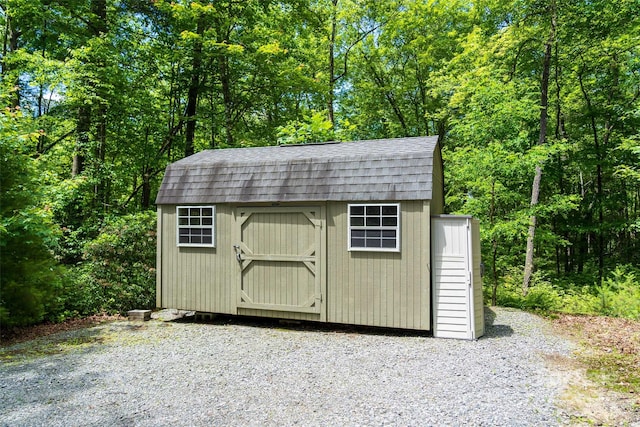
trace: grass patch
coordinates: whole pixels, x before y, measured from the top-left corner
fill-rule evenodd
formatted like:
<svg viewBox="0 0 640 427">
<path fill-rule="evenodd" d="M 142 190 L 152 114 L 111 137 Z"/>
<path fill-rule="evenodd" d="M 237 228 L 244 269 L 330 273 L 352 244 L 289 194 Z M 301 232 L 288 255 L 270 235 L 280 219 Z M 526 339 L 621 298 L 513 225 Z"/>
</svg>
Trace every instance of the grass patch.
<svg viewBox="0 0 640 427">
<path fill-rule="evenodd" d="M 99 350 L 103 346 L 112 345 L 123 346 L 134 345 L 149 342 L 148 336 L 140 333 L 148 327 L 145 323 L 121 322 L 111 322 L 107 321 L 95 326 L 89 325 L 37 337 L 33 339 L 15 343 L 12 345 L 0 346 L 0 363 L 19 363 L 43 357 L 78 352 Z"/>
<path fill-rule="evenodd" d="M 85 335 L 59 336 L 54 338 L 50 337 L 45 337 L 7 347 L 0 348 L 0 362 L 8 363 L 27 360 L 68 353 L 84 347 L 88 348 L 103 344 L 105 341 L 105 337 L 95 334 Z"/>
<path fill-rule="evenodd" d="M 638 393 L 640 390 L 640 368 L 637 355 L 621 354 L 616 351 L 609 354 L 599 352 L 599 354 L 584 357 L 588 367 L 587 372 L 589 378 L 615 391 L 626 393 Z"/>
<path fill-rule="evenodd" d="M 555 321 L 556 325 L 563 331 L 576 338 L 582 344 L 576 355 L 580 363 L 585 366 L 590 379 L 610 390 L 640 396 L 640 322 L 633 320 L 600 316 L 583 316 L 561 315 Z"/>
</svg>

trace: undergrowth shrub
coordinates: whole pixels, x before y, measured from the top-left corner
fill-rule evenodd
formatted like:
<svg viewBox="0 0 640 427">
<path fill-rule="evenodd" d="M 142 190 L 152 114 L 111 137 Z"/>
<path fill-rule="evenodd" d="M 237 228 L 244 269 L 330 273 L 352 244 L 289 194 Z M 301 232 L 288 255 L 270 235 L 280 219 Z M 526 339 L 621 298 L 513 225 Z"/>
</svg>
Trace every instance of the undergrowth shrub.
<svg viewBox="0 0 640 427">
<path fill-rule="evenodd" d="M 600 301 L 598 297 L 594 286 L 575 286 L 561 290 L 561 305 L 558 310 L 559 311 L 570 314 L 578 314 L 595 315 L 600 314 Z"/>
<path fill-rule="evenodd" d="M 526 296 L 522 295 L 522 269 L 511 269 L 503 278 L 503 283 L 497 288 L 497 305 L 535 311 L 551 312 L 555 311 L 573 314 L 606 315 L 640 320 L 640 269 L 632 266 L 617 266 L 600 284 L 584 285 L 577 285 L 560 281 L 553 283 L 547 280 L 538 272 L 532 277 L 532 283 Z M 485 295 L 488 301 L 490 295 Z"/>
<path fill-rule="evenodd" d="M 124 314 L 130 309 L 150 309 L 155 307 L 156 218 L 155 212 L 149 211 L 115 218 L 102 227 L 98 236 L 83 247 L 83 266 L 76 282 L 76 291 L 85 303 L 85 307 L 77 307 L 80 311 L 101 306 L 101 311 Z"/>
<path fill-rule="evenodd" d="M 84 317 L 103 312 L 105 311 L 104 296 L 103 288 L 94 281 L 88 275 L 84 266 L 76 266 L 68 267 L 66 273 L 62 279 L 62 284 L 57 294 L 55 308 L 46 319 L 55 322 L 61 322 L 67 319 L 73 318 Z"/>
<path fill-rule="evenodd" d="M 496 301 L 498 305 L 536 311 L 550 311 L 557 310 L 561 304 L 561 297 L 559 291 L 538 272 L 533 274 L 530 287 L 526 296 L 523 296 L 522 289 L 522 282 L 523 278 L 521 269 L 512 268 L 504 278 L 503 284 L 497 288 Z"/>
<path fill-rule="evenodd" d="M 631 266 L 617 266 L 615 270 L 608 276 L 598 288 L 598 295 L 601 306 L 600 310 L 602 314 L 618 317 L 622 317 L 640 320 L 640 270 Z"/>
</svg>

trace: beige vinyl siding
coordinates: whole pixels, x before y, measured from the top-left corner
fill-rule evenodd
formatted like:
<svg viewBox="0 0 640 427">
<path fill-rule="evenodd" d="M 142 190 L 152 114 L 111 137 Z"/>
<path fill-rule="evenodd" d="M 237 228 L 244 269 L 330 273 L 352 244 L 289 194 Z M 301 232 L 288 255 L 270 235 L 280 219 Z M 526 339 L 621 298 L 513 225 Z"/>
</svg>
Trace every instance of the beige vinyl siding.
<svg viewBox="0 0 640 427">
<path fill-rule="evenodd" d="M 432 197 L 430 206 L 432 215 L 444 214 L 444 193 L 443 170 L 443 165 L 441 155 L 441 151 L 439 147 L 434 150 L 433 161 L 432 184 Z"/>
<path fill-rule="evenodd" d="M 233 223 L 232 210 L 229 205 L 217 205 L 215 220 L 216 248 L 206 247 L 178 247 L 176 243 L 176 207 L 172 205 L 158 206 L 160 234 L 159 243 L 160 256 L 158 274 L 158 306 L 160 307 L 218 313 L 236 314 L 235 305 L 236 296 L 234 282 L 237 266 L 232 249 L 232 235 Z"/>
<path fill-rule="evenodd" d="M 232 247 L 240 241 L 235 217 L 238 207 L 225 204 L 216 205 L 216 248 L 176 247 L 176 214 L 174 205 L 158 206 L 159 228 L 158 306 L 215 313 L 224 313 L 264 317 L 424 330 L 431 330 L 430 291 L 430 201 L 401 201 L 400 206 L 400 252 L 348 251 L 347 202 L 328 202 L 324 213 L 326 232 L 320 240 L 322 260 L 315 268 L 322 282 L 322 302 L 320 314 L 238 307 L 240 282 L 240 267 Z M 278 268 L 274 275 L 281 275 L 288 283 L 301 274 L 306 277 L 309 273 L 298 265 L 293 268 Z M 257 239 L 266 246 L 259 251 L 279 253 L 264 239 Z M 273 234 L 271 241 L 279 239 Z M 279 267 L 288 267 L 286 262 Z"/>
<path fill-rule="evenodd" d="M 156 264 L 156 307 L 163 307 L 162 295 L 163 295 L 162 283 L 163 265 L 163 237 L 164 233 L 163 226 L 163 206 L 157 206 L 157 219 Z"/>
<path fill-rule="evenodd" d="M 481 249 L 479 227 L 479 221 L 476 219 L 471 219 L 471 226 L 472 236 L 471 234 L 472 246 L 473 292 L 475 338 L 483 336 L 485 331 L 484 318 L 483 284 L 481 274 Z"/>
<path fill-rule="evenodd" d="M 401 209 L 401 249 L 399 253 L 388 252 L 348 251 L 348 224 L 347 203 L 332 202 L 327 204 L 327 224 L 329 231 L 327 235 L 327 322 L 426 330 L 430 329 L 430 308 L 429 245 L 430 210 L 428 201 L 404 201 L 400 203 Z"/>
</svg>

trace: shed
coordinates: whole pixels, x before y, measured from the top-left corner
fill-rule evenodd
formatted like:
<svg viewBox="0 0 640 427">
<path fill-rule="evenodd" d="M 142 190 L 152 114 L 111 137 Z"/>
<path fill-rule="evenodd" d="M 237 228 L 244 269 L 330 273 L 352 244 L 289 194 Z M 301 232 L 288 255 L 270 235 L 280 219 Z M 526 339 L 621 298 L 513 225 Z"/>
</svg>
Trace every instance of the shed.
<svg viewBox="0 0 640 427">
<path fill-rule="evenodd" d="M 482 290 L 480 237 L 478 220 L 468 216 L 458 215 L 437 215 L 432 218 L 432 249 L 433 279 L 433 336 L 443 338 L 477 339 L 484 334 L 484 310 Z"/>
<path fill-rule="evenodd" d="M 443 213 L 443 170 L 437 136 L 350 142 L 207 150 L 185 158 L 168 166 L 156 200 L 158 217 L 157 307 L 219 313 L 422 330 L 432 330 L 431 225 L 431 216 Z"/>
</svg>

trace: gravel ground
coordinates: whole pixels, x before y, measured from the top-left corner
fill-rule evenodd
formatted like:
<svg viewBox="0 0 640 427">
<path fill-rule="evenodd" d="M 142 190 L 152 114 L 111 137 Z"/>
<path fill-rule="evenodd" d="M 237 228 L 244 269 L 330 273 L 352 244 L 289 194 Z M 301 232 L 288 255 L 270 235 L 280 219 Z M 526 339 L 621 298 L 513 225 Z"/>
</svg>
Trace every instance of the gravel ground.
<svg viewBox="0 0 640 427">
<path fill-rule="evenodd" d="M 515 310 L 487 308 L 487 335 L 476 341 L 446 340 L 394 331 L 304 325 L 287 329 L 272 323 L 254 323 L 235 318 L 203 323 L 149 321 L 144 323 L 115 322 L 77 331 L 66 332 L 0 349 L 0 426 L 118 426 L 311 425 L 335 426 L 352 425 L 543 426 L 563 424 L 563 416 L 555 404 L 559 391 L 559 378 L 545 367 L 544 356 L 551 354 L 569 355 L 572 344 L 554 335 L 545 321 L 533 315 Z"/>
</svg>

